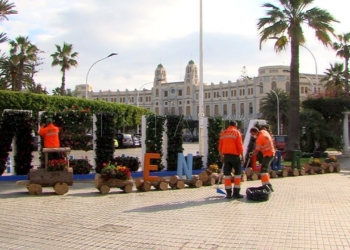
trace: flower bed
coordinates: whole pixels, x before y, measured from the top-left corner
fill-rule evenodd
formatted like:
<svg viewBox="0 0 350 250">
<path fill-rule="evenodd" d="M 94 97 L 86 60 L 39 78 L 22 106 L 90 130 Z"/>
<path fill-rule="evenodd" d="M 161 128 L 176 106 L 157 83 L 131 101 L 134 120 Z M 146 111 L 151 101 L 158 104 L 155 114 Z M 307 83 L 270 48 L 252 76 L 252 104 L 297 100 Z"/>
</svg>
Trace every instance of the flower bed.
<svg viewBox="0 0 350 250">
<path fill-rule="evenodd" d="M 53 160 L 49 160 L 48 163 L 47 167 L 47 171 L 61 171 L 66 170 L 68 166 L 68 162 L 66 160 L 62 159 L 55 159 Z"/>
<path fill-rule="evenodd" d="M 73 174 L 89 174 L 91 171 L 93 167 L 89 162 L 88 158 L 86 157 L 84 158 L 78 159 L 74 159 L 70 160 L 70 166 L 73 170 Z"/>
</svg>

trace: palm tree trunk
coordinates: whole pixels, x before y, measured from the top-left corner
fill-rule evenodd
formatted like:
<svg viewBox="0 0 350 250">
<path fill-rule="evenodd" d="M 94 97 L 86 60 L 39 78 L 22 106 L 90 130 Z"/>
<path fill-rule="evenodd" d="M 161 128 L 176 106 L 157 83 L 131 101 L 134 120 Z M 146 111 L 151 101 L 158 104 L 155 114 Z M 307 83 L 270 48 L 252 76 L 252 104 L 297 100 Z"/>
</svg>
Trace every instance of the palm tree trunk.
<svg viewBox="0 0 350 250">
<path fill-rule="evenodd" d="M 23 76 L 24 60 L 22 59 L 20 60 L 19 69 L 17 83 L 17 90 L 20 91 L 22 90 L 22 82 Z"/>
<path fill-rule="evenodd" d="M 349 93 L 349 74 L 348 69 L 349 71 L 348 67 L 349 57 L 345 57 L 345 70 L 344 74 L 345 82 L 345 90 L 347 96 Z"/>
<path fill-rule="evenodd" d="M 63 68 L 63 70 L 62 73 L 63 71 L 62 80 L 61 91 L 61 95 L 64 96 L 65 94 L 65 71 Z"/>
<path fill-rule="evenodd" d="M 291 160 L 293 155 L 293 151 L 300 148 L 299 127 L 299 123 L 300 119 L 299 115 L 300 101 L 299 78 L 299 43 L 296 38 L 291 37 L 291 54 L 290 75 L 291 79 L 290 92 L 289 104 L 288 117 L 288 139 L 286 145 L 286 160 Z"/>
</svg>

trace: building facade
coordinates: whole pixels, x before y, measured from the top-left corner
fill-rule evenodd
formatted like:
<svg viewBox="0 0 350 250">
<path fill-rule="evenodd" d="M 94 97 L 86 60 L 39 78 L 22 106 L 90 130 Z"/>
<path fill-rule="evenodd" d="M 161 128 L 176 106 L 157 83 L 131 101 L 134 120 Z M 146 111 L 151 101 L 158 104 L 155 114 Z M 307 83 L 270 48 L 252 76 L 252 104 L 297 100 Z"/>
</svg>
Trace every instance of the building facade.
<svg viewBox="0 0 350 250">
<path fill-rule="evenodd" d="M 184 81 L 178 82 L 167 82 L 167 75 L 166 70 L 161 63 L 157 67 L 154 74 L 153 85 L 151 89 L 129 90 L 105 91 L 93 92 L 91 86 L 85 84 L 75 86 L 79 97 L 85 98 L 85 88 L 88 87 L 88 99 L 122 103 L 133 105 L 149 109 L 159 115 L 165 115 L 169 114 L 180 115 L 184 115 L 185 119 L 190 119 L 197 120 L 199 111 L 198 100 L 199 102 L 199 73 L 196 64 L 192 60 L 186 65 Z M 228 81 L 227 83 L 209 84 L 204 83 L 204 112 L 206 117 L 215 116 L 222 116 L 227 119 L 243 120 L 245 124 L 251 119 L 258 119 L 261 115 L 259 111 L 261 99 L 272 90 L 278 88 L 283 90 L 288 93 L 290 89 L 290 74 L 288 66 L 264 66 L 259 68 L 258 76 L 243 80 L 238 80 L 234 82 Z M 316 84 L 316 75 L 300 73 L 300 93 L 301 99 L 306 98 L 308 94 L 323 91 L 323 85 L 320 83 Z M 319 74 L 318 79 L 322 78 Z"/>
</svg>

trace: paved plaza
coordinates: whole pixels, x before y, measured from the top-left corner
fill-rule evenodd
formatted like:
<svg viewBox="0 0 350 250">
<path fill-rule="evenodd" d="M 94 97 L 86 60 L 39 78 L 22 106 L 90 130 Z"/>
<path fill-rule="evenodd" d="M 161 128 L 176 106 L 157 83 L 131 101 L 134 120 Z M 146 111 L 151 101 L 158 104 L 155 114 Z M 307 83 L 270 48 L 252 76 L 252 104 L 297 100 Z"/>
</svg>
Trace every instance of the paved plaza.
<svg viewBox="0 0 350 250">
<path fill-rule="evenodd" d="M 44 188 L 44 193 L 39 196 L 30 196 L 24 187 L 16 186 L 14 182 L 0 182 L 0 209 L 2 216 L 0 230 L 0 249 L 163 249 L 185 250 L 196 249 L 350 249 L 350 160 L 343 158 L 342 163 L 343 169 L 341 173 L 271 179 L 275 189 L 269 201 L 260 203 L 244 200 L 227 200 L 217 193 L 215 187 L 204 187 L 193 189 L 141 192 L 135 191 L 126 195 L 118 189 L 112 189 L 110 194 L 102 195 L 94 188 L 93 181 L 76 181 L 67 194 L 63 196 L 55 195 L 52 188 Z M 242 183 L 243 192 L 248 187 L 260 185 L 260 181 L 250 181 Z"/>
<path fill-rule="evenodd" d="M 0 229 L 0 249 L 53 249 L 184 249 L 338 249 L 350 249 L 350 159 L 339 156 L 343 172 L 328 174 L 271 179 L 275 190 L 269 201 L 260 203 L 243 200 L 227 200 L 217 193 L 215 187 L 187 188 L 179 190 L 140 192 L 135 190 L 128 194 L 122 193 L 120 189 L 112 189 L 109 195 L 101 195 L 94 187 L 93 180 L 75 181 L 69 192 L 63 196 L 55 195 L 53 188 L 44 188 L 41 196 L 30 196 L 25 188 L 12 182 L 0 181 L 0 210 L 3 214 Z M 116 150 L 115 155 L 141 156 L 139 149 Z M 199 144 L 184 144 L 185 153 L 196 153 Z M 86 155 L 92 160 L 92 152 L 72 151 L 75 159 Z M 242 193 L 247 187 L 260 186 L 260 181 L 249 181 L 242 184 Z M 34 166 L 38 156 L 34 154 Z"/>
</svg>

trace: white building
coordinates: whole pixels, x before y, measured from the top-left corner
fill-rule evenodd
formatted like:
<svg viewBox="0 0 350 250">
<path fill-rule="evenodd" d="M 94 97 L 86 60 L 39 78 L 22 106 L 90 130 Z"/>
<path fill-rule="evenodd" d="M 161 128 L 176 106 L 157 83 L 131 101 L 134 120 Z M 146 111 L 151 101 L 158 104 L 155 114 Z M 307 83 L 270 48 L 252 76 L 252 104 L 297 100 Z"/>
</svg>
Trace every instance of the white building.
<svg viewBox="0 0 350 250">
<path fill-rule="evenodd" d="M 184 81 L 178 82 L 167 82 L 167 77 L 166 70 L 161 63 L 158 65 L 155 71 L 152 89 L 135 90 L 115 91 L 105 91 L 93 92 L 91 86 L 88 84 L 88 99 L 98 100 L 102 100 L 110 102 L 119 102 L 146 108 L 160 115 L 173 114 L 179 115 L 183 114 L 186 119 L 192 119 L 197 120 L 199 111 L 198 103 L 199 91 L 199 80 L 197 67 L 191 59 L 186 67 Z M 288 93 L 290 88 L 290 75 L 288 66 L 278 66 L 264 66 L 259 68 L 258 76 L 254 77 L 250 80 L 238 80 L 235 82 L 228 81 L 227 83 L 220 82 L 219 84 L 204 84 L 204 111 L 206 116 L 222 116 L 229 119 L 242 120 L 247 124 L 247 120 L 259 118 L 260 101 L 272 89 L 280 88 Z M 307 97 L 309 92 L 313 87 L 313 93 L 322 91 L 323 87 L 321 83 L 316 85 L 316 75 L 300 73 L 300 95 L 302 99 Z M 85 97 L 85 92 L 86 84 L 75 86 L 79 97 Z M 317 77 L 321 79 L 322 75 Z"/>
</svg>

